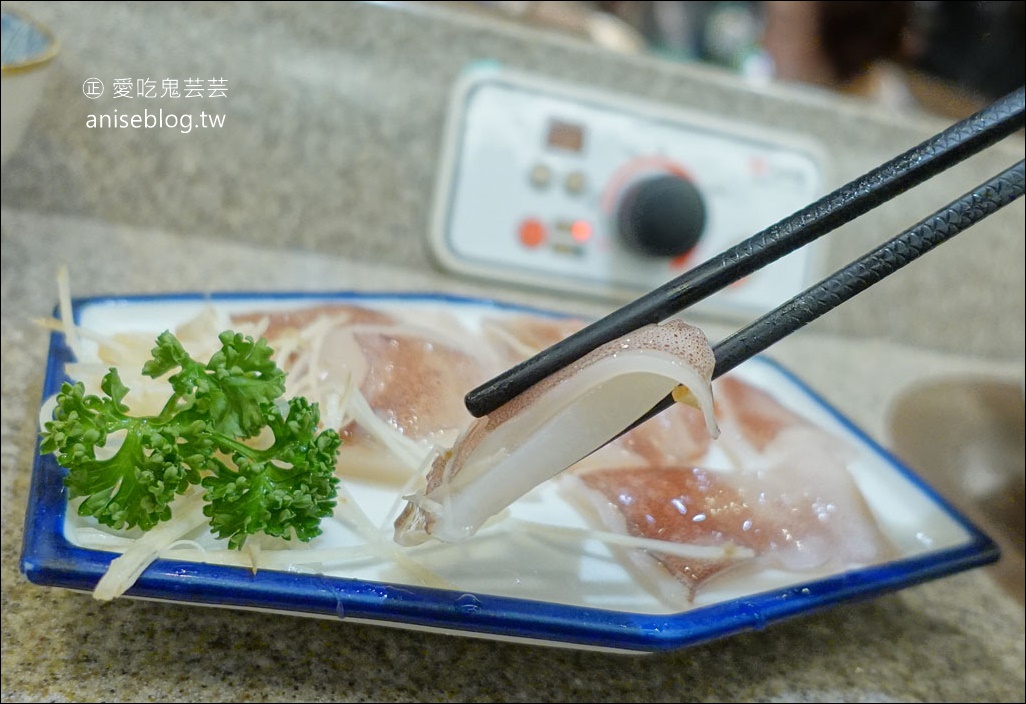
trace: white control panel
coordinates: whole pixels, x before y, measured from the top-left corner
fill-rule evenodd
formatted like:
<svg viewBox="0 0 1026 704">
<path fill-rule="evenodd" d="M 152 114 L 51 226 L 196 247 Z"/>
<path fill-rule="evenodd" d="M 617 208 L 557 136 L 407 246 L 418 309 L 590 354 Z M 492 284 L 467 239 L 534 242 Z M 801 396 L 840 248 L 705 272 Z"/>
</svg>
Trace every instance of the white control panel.
<svg viewBox="0 0 1026 704">
<path fill-rule="evenodd" d="M 650 290 L 811 203 L 823 193 L 824 158 L 817 146 L 795 135 L 784 135 L 709 115 L 692 114 L 494 68 L 469 71 L 457 87 L 452 104 L 431 234 L 432 249 L 443 267 L 466 274 L 543 288 L 630 299 Z M 726 313 L 759 313 L 769 310 L 819 279 L 813 247 L 804 247 L 698 305 Z"/>
</svg>

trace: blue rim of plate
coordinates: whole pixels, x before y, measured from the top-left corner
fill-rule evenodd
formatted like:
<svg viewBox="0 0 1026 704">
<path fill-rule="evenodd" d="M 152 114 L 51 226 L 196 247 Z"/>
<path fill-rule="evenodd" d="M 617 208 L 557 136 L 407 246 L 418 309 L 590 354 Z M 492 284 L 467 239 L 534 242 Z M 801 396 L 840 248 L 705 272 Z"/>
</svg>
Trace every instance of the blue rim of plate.
<svg viewBox="0 0 1026 704">
<path fill-rule="evenodd" d="M 235 608 L 244 608 L 442 631 L 465 635 L 597 649 L 636 652 L 668 651 L 765 627 L 772 623 L 850 601 L 863 600 L 997 561 L 1001 554 L 997 544 L 922 480 L 779 363 L 760 356 L 844 427 L 869 450 L 895 469 L 969 534 L 968 540 L 958 546 L 843 572 L 796 585 L 670 614 L 632 613 L 491 595 L 326 576 L 244 568 L 161 559 L 150 565 L 125 596 Z M 91 591 L 117 553 L 77 547 L 64 537 L 66 496 L 62 481 L 64 472 L 52 455 L 40 456 L 37 442 L 24 529 L 21 570 L 34 584 Z M 332 292 L 187 293 L 80 298 L 72 301 L 75 321 L 87 306 L 156 303 L 309 300 L 414 301 L 483 307 L 561 317 L 560 313 L 494 300 L 433 293 Z M 63 369 L 73 358 L 61 332 L 51 334 L 42 398 L 51 397 L 68 378 Z"/>
</svg>

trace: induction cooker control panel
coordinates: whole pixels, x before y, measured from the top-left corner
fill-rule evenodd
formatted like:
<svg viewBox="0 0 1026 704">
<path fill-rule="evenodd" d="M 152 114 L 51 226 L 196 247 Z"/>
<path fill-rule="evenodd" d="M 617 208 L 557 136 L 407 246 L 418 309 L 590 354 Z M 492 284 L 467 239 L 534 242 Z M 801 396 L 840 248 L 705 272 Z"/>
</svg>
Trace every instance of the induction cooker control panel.
<svg viewBox="0 0 1026 704">
<path fill-rule="evenodd" d="M 464 274 L 577 293 L 629 298 L 650 290 L 798 210 L 822 195 L 824 162 L 820 148 L 799 136 L 780 134 L 735 121 L 684 112 L 494 68 L 469 72 L 457 87 L 452 104 L 436 198 L 431 240 L 434 253 L 444 267 Z M 771 309 L 819 279 L 814 248 L 806 246 L 699 304 L 724 312 L 757 313 Z"/>
</svg>

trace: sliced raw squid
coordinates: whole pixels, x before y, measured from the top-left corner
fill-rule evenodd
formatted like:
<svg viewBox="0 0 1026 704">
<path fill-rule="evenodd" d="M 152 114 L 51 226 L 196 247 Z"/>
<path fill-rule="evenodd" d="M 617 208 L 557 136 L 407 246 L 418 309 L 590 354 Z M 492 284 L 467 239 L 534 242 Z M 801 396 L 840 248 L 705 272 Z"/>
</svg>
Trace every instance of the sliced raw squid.
<svg viewBox="0 0 1026 704">
<path fill-rule="evenodd" d="M 606 529 L 641 538 L 723 549 L 720 556 L 687 558 L 651 550 L 620 551 L 628 563 L 667 603 L 691 602 L 700 586 L 722 573 L 745 565 L 801 572 L 877 562 L 892 555 L 894 548 L 881 530 L 846 466 L 849 448 L 836 437 L 801 418 L 761 390 L 736 378 L 726 377 L 716 382 L 717 407 L 723 432 L 716 444 L 732 456 L 746 458 L 743 465 L 712 470 L 677 463 L 586 470 L 578 469 L 562 478 L 565 496 Z"/>
<path fill-rule="evenodd" d="M 616 553 L 643 584 L 668 604 L 679 605 L 691 602 L 699 586 L 714 576 L 754 558 L 765 546 L 775 525 L 769 511 L 762 511 L 746 502 L 731 476 L 690 466 L 638 466 L 599 469 L 568 473 L 561 479 L 563 495 L 589 519 L 609 531 L 635 537 L 706 548 L 719 547 L 719 555 L 687 557 L 646 549 L 615 549 Z M 738 559 L 738 553 L 743 553 L 746 559 Z"/>
<path fill-rule="evenodd" d="M 432 537 L 456 543 L 471 536 L 489 519 L 537 485 L 558 474 L 616 436 L 676 387 L 684 387 L 691 393 L 679 395 L 701 409 L 708 435 L 717 436 L 710 382 L 715 360 L 703 331 L 674 319 L 663 324 L 647 326 L 602 346 L 524 392 L 489 415 L 474 421 L 452 448 L 437 455 L 428 471 L 425 488 L 411 497 L 395 523 L 395 539 L 403 545 L 414 545 Z"/>
<path fill-rule="evenodd" d="M 578 320 L 529 316 L 495 316 L 470 329 L 447 313 L 435 311 L 383 311 L 333 304 L 300 311 L 271 312 L 236 318 L 268 337 L 285 356 L 290 382 L 310 387 L 292 390 L 320 400 L 324 409 L 342 403 L 337 425 L 345 438 L 339 465 L 349 474 L 404 484 L 418 466 L 427 470 L 423 489 L 410 497 L 393 527 L 396 541 L 410 546 L 433 538 L 451 542 L 463 541 L 535 486 L 561 473 L 561 494 L 596 529 L 683 547 L 662 552 L 657 547 L 611 546 L 614 556 L 668 604 L 688 603 L 702 586 L 729 572 L 742 575 L 768 568 L 799 572 L 880 561 L 892 552 L 848 471 L 845 443 L 781 404 L 768 393 L 730 374 L 711 384 L 714 357 L 703 332 L 677 320 L 644 328 L 598 349 L 482 419 L 473 420 L 461 402 L 468 389 L 580 328 Z M 608 443 L 670 391 L 684 388 L 683 402 Z"/>
<path fill-rule="evenodd" d="M 497 355 L 482 354 L 480 345 L 468 344 L 472 333 L 451 315 L 437 309 L 387 312 L 354 305 L 332 304 L 298 310 L 266 311 L 235 316 L 232 322 L 252 324 L 285 358 L 280 361 L 289 374 L 290 393 L 301 393 L 321 404 L 322 418 L 332 419 L 343 438 L 340 464 L 377 473 L 392 471 L 395 467 L 415 469 L 433 444 L 450 444 L 472 419 L 462 402 L 464 390 L 498 372 L 508 362 Z M 336 419 L 330 410 L 356 391 L 363 399 L 346 404 L 350 412 Z M 358 422 L 355 416 L 363 400 L 377 420 L 363 416 Z"/>
</svg>

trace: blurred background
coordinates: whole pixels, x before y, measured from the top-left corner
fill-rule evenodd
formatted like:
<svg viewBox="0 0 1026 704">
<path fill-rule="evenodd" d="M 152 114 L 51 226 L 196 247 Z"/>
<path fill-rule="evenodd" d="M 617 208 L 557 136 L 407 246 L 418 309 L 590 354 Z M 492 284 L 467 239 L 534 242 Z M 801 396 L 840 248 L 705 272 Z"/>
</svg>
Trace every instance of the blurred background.
<svg viewBox="0 0 1026 704">
<path fill-rule="evenodd" d="M 918 108 L 944 116 L 960 117 L 1024 84 L 1024 2 L 945 2 L 843 1 L 817 2 L 813 0 L 760 2 L 716 1 L 668 2 L 443 2 L 435 4 L 501 17 L 528 27 L 575 36 L 616 51 L 654 56 L 675 62 L 713 64 L 756 81 L 773 80 L 838 91 L 896 108 Z"/>
<path fill-rule="evenodd" d="M 561 292 L 574 300 L 607 303 L 636 296 L 892 158 L 1023 83 L 1023 2 L 157 2 L 21 2 L 4 0 L 3 189 L 5 252 L 32 239 L 12 224 L 17 213 L 128 228 L 245 247 L 281 248 L 428 273 L 485 287 L 493 295 Z M 820 322 L 823 330 L 1019 360 L 1023 352 L 1023 217 L 1020 203 L 906 271 Z M 844 233 L 808 247 L 710 300 L 704 315 L 745 318 L 768 309 L 1022 157 L 1021 133 L 846 225 Z M 656 199 L 667 211 L 642 233 L 624 226 L 655 186 L 673 188 L 678 197 Z M 165 86 L 193 79 L 224 90 L 195 99 L 166 95 Z M 649 237 L 659 223 L 686 222 L 689 237 L 675 238 L 673 251 Z M 952 337 L 947 320 L 973 320 L 969 336 Z M 220 121 L 203 129 L 204 112 Z"/>
</svg>

